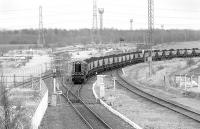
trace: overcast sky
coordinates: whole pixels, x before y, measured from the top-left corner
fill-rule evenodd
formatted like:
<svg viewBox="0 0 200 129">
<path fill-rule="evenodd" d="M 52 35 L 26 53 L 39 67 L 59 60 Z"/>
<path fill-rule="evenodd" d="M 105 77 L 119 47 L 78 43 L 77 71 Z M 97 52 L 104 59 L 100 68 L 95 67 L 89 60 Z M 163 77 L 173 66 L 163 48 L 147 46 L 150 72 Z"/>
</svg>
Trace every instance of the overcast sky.
<svg viewBox="0 0 200 129">
<path fill-rule="evenodd" d="M 39 20 L 39 6 L 41 5 L 43 8 L 43 20 L 44 28 L 54 28 L 71 29 L 88 28 L 92 28 L 92 20 L 93 0 L 0 0 L 0 29 L 12 29 L 33 28 L 37 28 Z M 180 29 L 200 29 L 200 0 L 154 0 L 154 16 L 155 28 L 160 28 L 163 23 L 165 29 L 171 29 L 169 28 Z M 104 8 L 104 28 L 130 29 L 130 19 L 133 19 L 133 29 L 143 29 L 147 28 L 147 4 L 148 0 L 97 0 L 97 4 L 98 8 Z M 98 18 L 99 21 L 99 15 Z"/>
</svg>

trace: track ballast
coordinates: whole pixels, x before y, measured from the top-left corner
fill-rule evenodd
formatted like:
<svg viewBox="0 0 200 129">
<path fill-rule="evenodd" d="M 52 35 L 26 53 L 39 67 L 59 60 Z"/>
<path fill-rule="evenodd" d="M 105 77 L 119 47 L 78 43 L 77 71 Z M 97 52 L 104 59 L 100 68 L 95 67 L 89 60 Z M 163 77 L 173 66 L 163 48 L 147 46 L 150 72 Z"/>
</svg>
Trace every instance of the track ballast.
<svg viewBox="0 0 200 129">
<path fill-rule="evenodd" d="M 71 85 L 70 89 L 69 87 L 68 89 L 63 83 L 63 87 L 67 89 L 67 92 L 64 94 L 63 95 L 67 100 L 69 104 L 73 107 L 76 112 L 84 122 L 90 129 L 112 129 L 100 116 L 90 109 L 90 107 L 83 101 L 79 95 L 80 90 L 82 86 L 78 85 L 80 86 L 75 85 L 77 86 Z M 78 89 L 73 89 L 76 87 Z"/>
</svg>

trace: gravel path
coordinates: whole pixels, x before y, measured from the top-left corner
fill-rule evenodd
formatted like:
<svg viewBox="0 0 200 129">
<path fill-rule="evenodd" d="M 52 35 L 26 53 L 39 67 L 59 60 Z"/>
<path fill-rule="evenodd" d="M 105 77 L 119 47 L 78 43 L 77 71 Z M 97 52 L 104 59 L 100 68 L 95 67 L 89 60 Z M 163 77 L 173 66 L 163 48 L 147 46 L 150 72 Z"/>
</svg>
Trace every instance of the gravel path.
<svg viewBox="0 0 200 129">
<path fill-rule="evenodd" d="M 74 111 L 71 106 L 70 106 L 67 104 L 63 104 L 55 107 L 48 107 L 47 111 L 44 117 L 39 129 L 88 129 L 88 126 L 84 124 L 80 118 Z"/>
<path fill-rule="evenodd" d="M 88 129 L 88 126 L 84 124 L 80 117 L 79 117 L 73 109 L 66 101 L 62 96 L 61 96 L 57 98 L 58 106 L 54 107 L 55 106 L 48 106 L 47 110 L 44 116 L 40 126 L 39 129 Z M 49 89 L 49 98 L 50 100 L 53 90 L 53 79 L 47 79 L 45 82 L 47 86 Z"/>
</svg>

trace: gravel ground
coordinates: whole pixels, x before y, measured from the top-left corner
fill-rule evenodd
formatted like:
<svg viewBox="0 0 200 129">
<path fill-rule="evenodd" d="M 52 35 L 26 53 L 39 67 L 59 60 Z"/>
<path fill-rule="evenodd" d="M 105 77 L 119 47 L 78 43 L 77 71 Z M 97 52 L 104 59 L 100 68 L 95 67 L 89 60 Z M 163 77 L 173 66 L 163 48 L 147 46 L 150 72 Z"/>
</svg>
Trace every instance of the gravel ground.
<svg viewBox="0 0 200 129">
<path fill-rule="evenodd" d="M 48 108 L 41 124 L 39 129 L 88 129 L 88 127 L 87 125 L 83 123 L 79 116 L 78 116 L 70 105 L 62 103 L 61 105 L 54 107 L 52 106 L 48 107 Z"/>
<path fill-rule="evenodd" d="M 120 112 L 139 125 L 145 129 L 196 129 L 200 128 L 200 124 L 184 116 L 172 111 L 168 109 L 153 103 L 134 94 L 128 91 L 117 84 L 117 87 L 115 92 L 111 87 L 110 89 L 106 89 L 106 94 L 105 98 L 107 103 L 112 105 L 112 107 Z M 112 83 L 109 85 L 113 85 Z"/>
<path fill-rule="evenodd" d="M 57 98 L 58 106 L 54 107 L 55 106 L 48 106 L 47 110 L 44 116 L 40 126 L 39 129 L 88 129 L 87 124 L 86 126 L 83 122 L 70 105 L 67 104 L 65 99 L 62 96 Z M 49 89 L 49 99 L 51 99 L 51 97 L 53 90 L 53 79 L 48 79 L 44 81 Z"/>
</svg>

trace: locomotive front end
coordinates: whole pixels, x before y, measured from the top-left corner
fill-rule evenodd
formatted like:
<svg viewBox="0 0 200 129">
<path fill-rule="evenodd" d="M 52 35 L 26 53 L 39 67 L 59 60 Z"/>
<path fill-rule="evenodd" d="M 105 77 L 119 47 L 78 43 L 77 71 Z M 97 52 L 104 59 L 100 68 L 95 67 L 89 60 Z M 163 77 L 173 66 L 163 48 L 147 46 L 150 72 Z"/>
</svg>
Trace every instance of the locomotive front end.
<svg viewBox="0 0 200 129">
<path fill-rule="evenodd" d="M 73 67 L 72 76 L 72 80 L 74 84 L 80 84 L 84 83 L 84 82 L 86 79 L 86 75 L 87 69 L 86 71 L 87 66 L 86 68 L 87 64 L 85 62 L 81 61 L 77 61 L 73 62 Z"/>
</svg>

